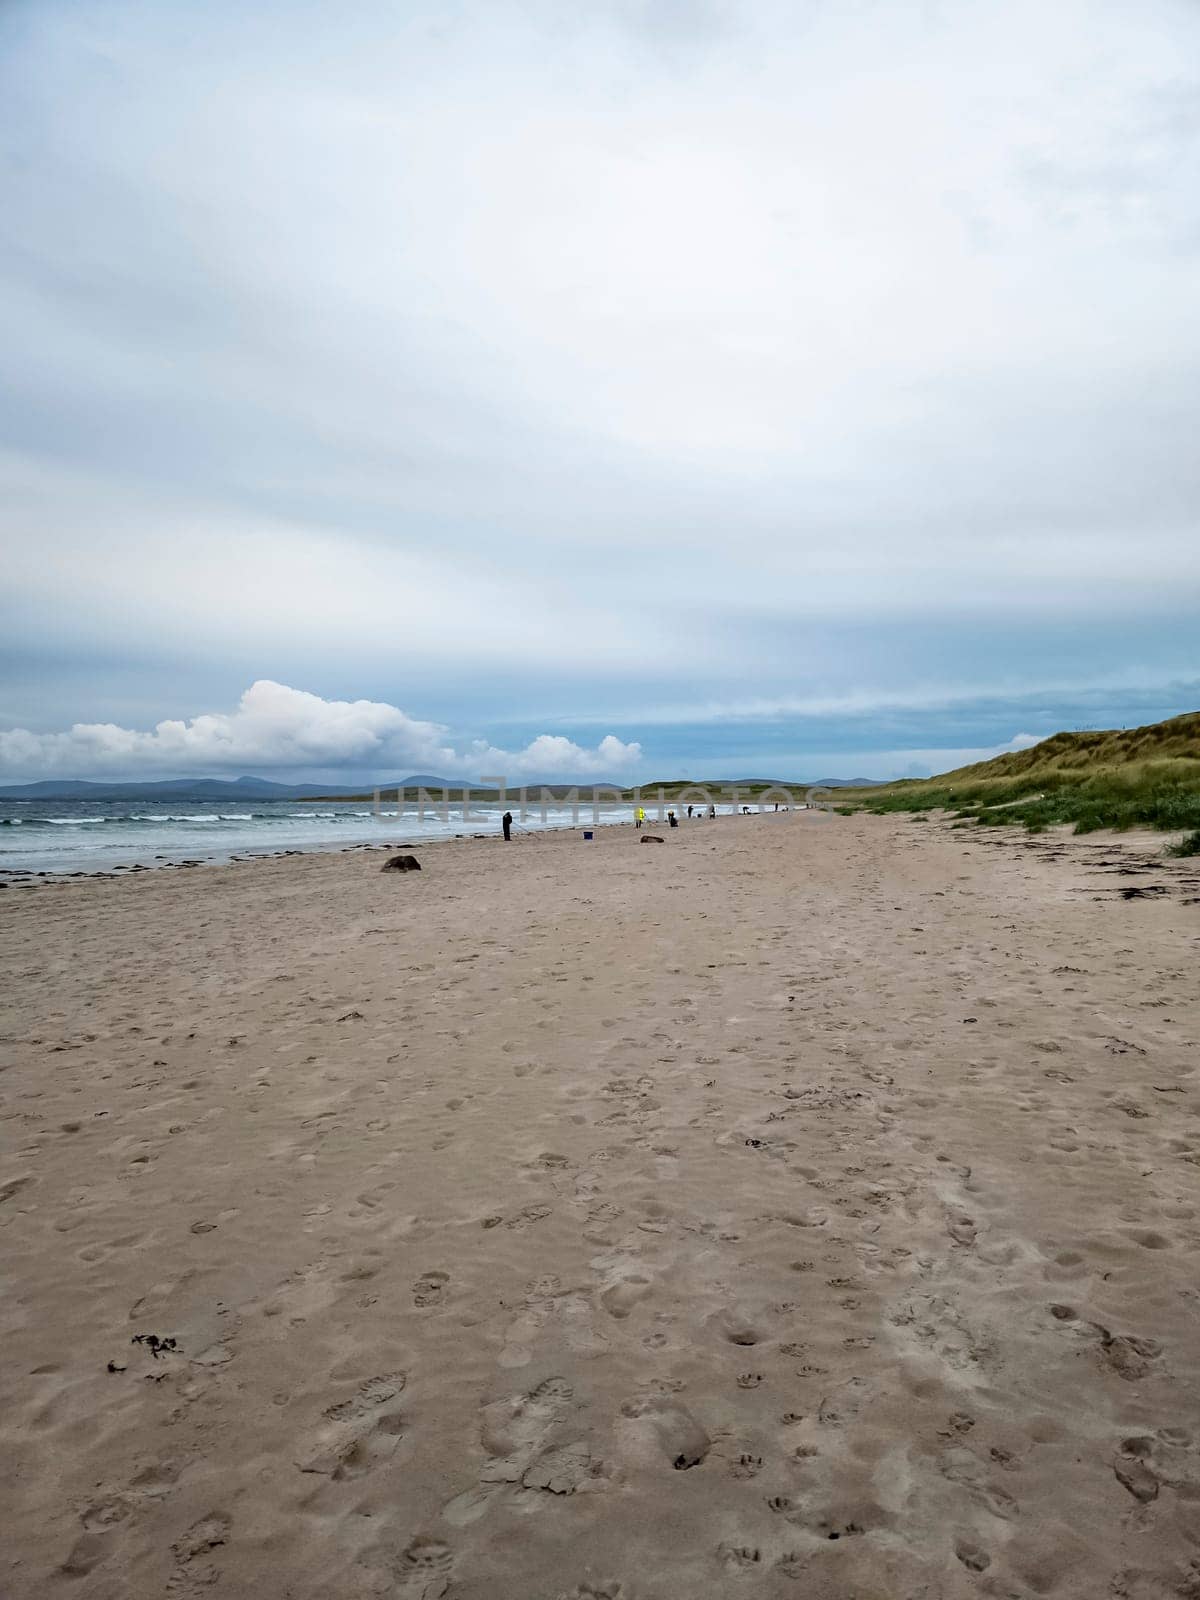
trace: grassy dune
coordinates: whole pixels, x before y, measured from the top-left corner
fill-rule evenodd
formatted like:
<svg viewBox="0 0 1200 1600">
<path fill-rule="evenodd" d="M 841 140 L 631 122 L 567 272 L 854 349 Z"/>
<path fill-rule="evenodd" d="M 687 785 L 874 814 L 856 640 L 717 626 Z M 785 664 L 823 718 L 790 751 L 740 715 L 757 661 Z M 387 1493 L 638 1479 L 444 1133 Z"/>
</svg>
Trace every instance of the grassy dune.
<svg viewBox="0 0 1200 1600">
<path fill-rule="evenodd" d="M 1130 730 L 1058 734 L 1031 748 L 924 780 L 905 780 L 880 789 L 848 791 L 841 797 L 845 809 L 883 812 L 944 810 L 955 814 L 964 825 L 998 826 L 1022 823 L 1034 832 L 1056 824 L 1073 824 L 1075 832 L 1142 827 L 1186 833 L 1173 853 L 1200 854 L 1200 713 L 1188 713 L 1164 722 Z"/>
</svg>

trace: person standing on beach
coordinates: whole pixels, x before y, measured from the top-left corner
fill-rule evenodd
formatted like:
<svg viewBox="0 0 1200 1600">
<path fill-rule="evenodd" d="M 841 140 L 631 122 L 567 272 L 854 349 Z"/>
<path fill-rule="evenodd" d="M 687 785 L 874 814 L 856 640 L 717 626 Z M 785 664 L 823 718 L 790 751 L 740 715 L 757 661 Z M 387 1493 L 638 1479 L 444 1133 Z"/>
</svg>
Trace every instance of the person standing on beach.
<svg viewBox="0 0 1200 1600">
<path fill-rule="evenodd" d="M 510 811 L 506 811 L 502 818 L 503 837 L 507 841 L 511 839 L 511 828 L 513 819 Z"/>
<path fill-rule="evenodd" d="M 641 830 L 645 820 L 645 811 L 640 805 L 635 812 L 635 829 Z"/>
</svg>

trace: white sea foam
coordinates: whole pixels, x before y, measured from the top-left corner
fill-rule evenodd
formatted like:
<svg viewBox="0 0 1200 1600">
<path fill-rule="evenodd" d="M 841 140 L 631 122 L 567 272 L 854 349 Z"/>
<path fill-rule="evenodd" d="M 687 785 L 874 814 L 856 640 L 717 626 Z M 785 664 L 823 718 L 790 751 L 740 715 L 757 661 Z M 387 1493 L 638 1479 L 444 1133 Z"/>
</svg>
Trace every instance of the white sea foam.
<svg viewBox="0 0 1200 1600">
<path fill-rule="evenodd" d="M 137 822 L 166 823 L 209 823 L 231 821 L 254 821 L 253 813 L 222 814 L 214 813 L 176 814 L 168 813 L 144 813 L 142 814 L 131 814 L 126 818 L 114 818 L 109 820 L 125 820 Z"/>
<path fill-rule="evenodd" d="M 147 867 L 187 857 L 215 861 L 234 855 L 268 855 L 282 850 L 319 851 L 402 840 L 408 845 L 474 832 L 499 833 L 500 807 L 475 803 L 465 815 L 461 803 L 443 813 L 440 803 L 424 808 L 395 804 L 378 812 L 361 804 L 288 810 L 286 802 L 254 801 L 248 812 L 182 812 L 160 809 L 143 800 L 144 811 L 129 811 L 139 800 L 131 798 L 123 803 L 88 800 L 39 802 L 32 814 L 27 802 L 0 800 L 0 869 L 63 872 L 100 869 L 137 862 Z M 570 808 L 550 807 L 544 824 L 552 828 L 571 825 Z M 591 826 L 591 807 L 584 804 L 575 819 L 582 826 Z M 521 826 L 533 830 L 543 824 L 535 812 Z M 603 821 L 621 820 L 619 814 L 606 808 Z"/>
</svg>

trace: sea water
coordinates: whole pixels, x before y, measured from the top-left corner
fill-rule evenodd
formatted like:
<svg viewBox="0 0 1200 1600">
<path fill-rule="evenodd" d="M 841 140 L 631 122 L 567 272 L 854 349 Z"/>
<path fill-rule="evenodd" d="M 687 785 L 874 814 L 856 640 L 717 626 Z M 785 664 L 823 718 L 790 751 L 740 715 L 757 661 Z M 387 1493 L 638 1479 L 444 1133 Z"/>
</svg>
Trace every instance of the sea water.
<svg viewBox="0 0 1200 1600">
<path fill-rule="evenodd" d="M 501 833 L 502 807 L 473 803 L 465 816 L 461 801 L 445 807 L 437 798 L 423 808 L 383 800 L 377 812 L 370 802 L 225 801 L 187 800 L 174 795 L 169 801 L 0 799 L 0 877 L 21 872 L 94 872 L 139 864 L 151 868 L 187 860 L 222 861 L 235 856 L 268 855 L 287 851 L 330 851 L 357 844 L 413 844 L 450 837 Z M 544 823 L 538 807 L 514 824 L 514 834 L 538 829 L 595 826 L 593 803 L 580 801 L 578 808 L 548 806 Z M 599 816 L 601 824 L 632 820 L 629 806 L 602 805 Z"/>
</svg>

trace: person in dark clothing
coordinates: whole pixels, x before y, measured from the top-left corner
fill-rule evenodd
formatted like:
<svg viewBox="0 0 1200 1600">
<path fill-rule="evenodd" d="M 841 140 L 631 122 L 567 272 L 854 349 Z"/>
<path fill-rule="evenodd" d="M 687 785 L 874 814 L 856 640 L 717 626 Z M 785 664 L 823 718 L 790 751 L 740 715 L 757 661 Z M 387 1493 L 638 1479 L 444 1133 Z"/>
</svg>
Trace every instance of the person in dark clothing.
<svg viewBox="0 0 1200 1600">
<path fill-rule="evenodd" d="M 668 811 L 668 823 L 671 828 L 678 828 L 678 820 L 674 812 L 675 811 Z"/>
<path fill-rule="evenodd" d="M 511 839 L 511 830 L 513 818 L 510 812 L 506 811 L 502 818 L 503 837 L 507 841 Z"/>
</svg>

